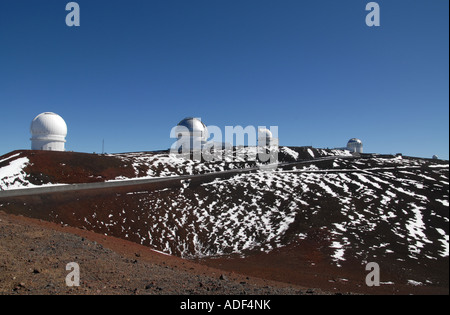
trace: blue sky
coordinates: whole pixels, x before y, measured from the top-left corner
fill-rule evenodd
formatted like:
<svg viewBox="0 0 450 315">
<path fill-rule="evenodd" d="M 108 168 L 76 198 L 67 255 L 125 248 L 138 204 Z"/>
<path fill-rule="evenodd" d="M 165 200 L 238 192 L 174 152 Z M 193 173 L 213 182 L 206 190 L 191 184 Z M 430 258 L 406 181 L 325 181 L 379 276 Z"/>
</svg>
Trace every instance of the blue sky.
<svg viewBox="0 0 450 315">
<path fill-rule="evenodd" d="M 113 0 L 78 0 L 81 10 L 81 27 L 69 27 L 65 24 L 67 0 L 1 0 L 0 6 L 0 154 L 30 147 L 29 125 L 35 116 L 44 111 L 54 111 L 66 119 L 69 129 L 66 149 L 80 152 L 100 152 L 105 138 L 105 150 L 110 153 L 166 149 L 172 144 L 170 129 L 186 116 L 201 117 L 206 125 L 227 126 L 279 126 L 280 145 L 327 147 L 345 146 L 349 138 L 357 137 L 363 140 L 366 152 L 391 153 L 430 157 L 434 154 L 449 159 L 449 2 L 441 0 L 411 0 L 377 1 L 381 9 L 381 26 L 369 28 L 365 23 L 367 0 Z"/>
</svg>

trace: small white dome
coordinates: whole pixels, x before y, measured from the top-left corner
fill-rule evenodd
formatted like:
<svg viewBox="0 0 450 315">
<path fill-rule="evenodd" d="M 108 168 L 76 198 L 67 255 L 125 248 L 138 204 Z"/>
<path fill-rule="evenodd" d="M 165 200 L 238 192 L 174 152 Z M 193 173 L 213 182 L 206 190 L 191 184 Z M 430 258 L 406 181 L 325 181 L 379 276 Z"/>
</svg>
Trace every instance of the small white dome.
<svg viewBox="0 0 450 315">
<path fill-rule="evenodd" d="M 271 131 L 265 128 L 259 128 L 258 131 L 258 145 L 263 146 L 271 146 L 273 141 L 273 135 Z"/>
<path fill-rule="evenodd" d="M 260 128 L 258 131 L 258 138 L 272 139 L 273 137 L 273 135 L 271 131 L 267 129 L 263 128 Z"/>
<path fill-rule="evenodd" d="M 32 150 L 45 150 L 64 151 L 64 145 L 68 130 L 67 126 L 63 118 L 56 114 L 51 112 L 46 112 L 39 115 L 32 121 L 31 125 L 30 130 L 32 137 L 31 139 L 32 143 Z"/>
</svg>

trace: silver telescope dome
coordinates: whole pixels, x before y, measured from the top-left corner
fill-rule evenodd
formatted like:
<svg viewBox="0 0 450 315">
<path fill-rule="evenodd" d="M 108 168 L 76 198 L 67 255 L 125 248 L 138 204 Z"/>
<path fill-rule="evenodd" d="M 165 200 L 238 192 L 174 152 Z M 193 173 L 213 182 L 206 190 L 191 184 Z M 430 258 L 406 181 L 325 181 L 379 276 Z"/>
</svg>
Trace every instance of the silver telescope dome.
<svg viewBox="0 0 450 315">
<path fill-rule="evenodd" d="M 208 131 L 206 125 L 198 118 L 188 117 L 179 122 L 179 123 L 176 128 L 176 132 L 177 138 L 179 138 L 183 136 L 187 136 L 196 138 L 200 138 L 202 140 L 206 141 L 208 137 Z"/>
<path fill-rule="evenodd" d="M 357 138 L 353 138 L 349 140 L 347 144 L 347 149 L 352 152 L 359 153 L 363 153 L 363 144 L 361 140 Z"/>
</svg>

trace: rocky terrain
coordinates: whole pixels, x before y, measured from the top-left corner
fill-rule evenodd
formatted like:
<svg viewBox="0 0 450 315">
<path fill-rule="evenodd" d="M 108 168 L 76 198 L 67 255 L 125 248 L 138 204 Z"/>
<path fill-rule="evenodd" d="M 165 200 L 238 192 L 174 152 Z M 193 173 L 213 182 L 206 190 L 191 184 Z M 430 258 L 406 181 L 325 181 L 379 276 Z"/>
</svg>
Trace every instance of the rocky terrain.
<svg viewBox="0 0 450 315">
<path fill-rule="evenodd" d="M 123 240 L 154 250 L 192 262 L 238 274 L 286 283 L 292 286 L 320 288 L 328 292 L 386 293 L 390 294 L 429 293 L 448 294 L 449 176 L 449 162 L 398 156 L 365 155 L 353 157 L 348 152 L 300 147 L 280 147 L 277 170 L 247 172 L 207 181 L 201 177 L 170 186 L 146 185 L 111 189 L 5 198 L 0 198 L 0 210 L 6 213 L 42 220 Z M 0 187 L 4 190 L 50 185 L 108 181 L 147 177 L 163 177 L 190 174 L 204 174 L 233 169 L 245 169 L 259 164 L 237 159 L 206 163 L 178 158 L 166 152 L 96 155 L 62 152 L 15 151 L 0 158 Z M 369 288 L 365 285 L 365 265 L 370 262 L 379 263 L 381 271 L 381 287 Z"/>
<path fill-rule="evenodd" d="M 206 162 L 198 161 L 173 155 L 168 151 L 128 153 L 118 154 L 92 154 L 69 152 L 59 152 L 31 151 L 25 150 L 15 151 L 0 157 L 0 191 L 9 189 L 39 187 L 51 185 L 101 182 L 124 179 L 165 177 L 183 175 L 207 174 L 227 170 L 248 168 L 258 165 L 254 158 L 255 150 L 247 148 L 237 148 L 230 157 L 226 152 L 222 152 L 223 157 L 221 161 Z M 351 156 L 348 152 L 340 150 L 325 150 L 311 149 L 306 147 L 292 148 L 282 147 L 278 154 L 279 162 L 293 162 L 302 160 L 310 160 L 316 157 L 324 157 L 345 154 Z"/>
<path fill-rule="evenodd" d="M 299 287 L 237 274 L 207 267 L 174 257 L 152 251 L 145 247 L 123 240 L 46 222 L 0 213 L 0 295 L 68 295 L 72 294 L 81 295 L 196 295 L 274 295 L 331 294 L 317 289 Z M 66 264 L 76 262 L 80 267 L 80 287 L 70 287 L 66 286 L 66 278 L 70 271 L 66 271 Z"/>
</svg>

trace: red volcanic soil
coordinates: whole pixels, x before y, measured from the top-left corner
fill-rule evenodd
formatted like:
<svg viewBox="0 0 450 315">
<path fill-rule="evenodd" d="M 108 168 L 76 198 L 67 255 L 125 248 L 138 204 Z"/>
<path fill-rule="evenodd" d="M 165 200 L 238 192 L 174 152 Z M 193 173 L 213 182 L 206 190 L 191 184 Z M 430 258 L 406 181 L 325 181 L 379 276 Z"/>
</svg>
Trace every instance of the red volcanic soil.
<svg viewBox="0 0 450 315">
<path fill-rule="evenodd" d="M 316 248 L 317 244 L 297 244 L 268 253 L 257 254 L 246 258 L 233 257 L 192 261 L 159 253 L 136 243 L 113 237 L 45 221 L 7 214 L 0 212 L 0 294 L 40 295 L 52 294 L 101 295 L 106 294 L 145 295 L 149 294 L 178 295 L 211 295 L 292 295 L 367 294 L 448 294 L 448 287 L 424 287 L 396 286 L 394 290 L 388 285 L 369 288 L 363 283 L 367 272 L 355 264 L 356 270 L 331 268 L 327 258 Z M 65 279 L 68 273 L 64 268 L 68 262 L 76 262 L 80 265 L 81 275 L 80 287 L 69 288 L 65 284 Z"/>
<path fill-rule="evenodd" d="M 314 162 L 312 172 L 299 172 L 295 169 L 280 172 L 247 174 L 219 180 L 199 178 L 170 185 L 153 183 L 134 186 L 0 198 L 0 243 L 0 294 L 307 294 L 350 293 L 375 294 L 449 294 L 448 274 L 449 257 L 442 253 L 448 231 L 448 163 L 440 165 L 433 161 L 385 158 L 369 158 Z M 30 184 L 100 182 L 120 177 L 135 177 L 138 158 L 59 152 L 19 151 L 31 161 L 24 169 Z M 66 263 L 78 261 L 83 271 L 82 286 L 75 290 L 65 287 Z M 365 265 L 372 261 L 380 263 L 382 286 L 367 287 Z M 348 243 L 343 260 L 336 262 L 336 244 Z M 161 173 L 169 168 L 165 163 L 151 164 Z M 10 162 L 6 159 L 17 151 L 1 158 L 0 168 Z M 192 164 L 186 163 L 184 171 L 193 171 Z M 302 155 L 310 154 L 303 148 L 295 148 Z M 151 249 L 157 249 L 175 256 L 162 255 Z M 148 171 L 144 162 L 139 173 Z M 192 172 L 214 170 L 198 168 Z M 173 163 L 171 171 L 178 171 Z"/>
<path fill-rule="evenodd" d="M 448 283 L 444 279 L 448 273 L 444 266 L 437 264 L 431 267 L 441 273 L 443 282 L 439 285 L 429 286 L 415 286 L 403 284 L 408 277 L 407 271 L 397 269 L 388 265 L 380 264 L 380 275 L 381 287 L 370 287 L 366 285 L 365 280 L 369 272 L 361 262 L 356 260 L 347 262 L 343 267 L 333 266 L 330 262 L 329 255 L 324 255 L 316 241 L 299 241 L 298 243 L 289 245 L 280 249 L 276 249 L 269 253 L 254 254 L 245 258 L 233 257 L 215 259 L 207 258 L 197 261 L 202 264 L 230 272 L 238 272 L 251 277 L 256 277 L 273 280 L 292 285 L 301 285 L 310 288 L 319 288 L 324 291 L 339 294 L 354 293 L 372 295 L 449 295 Z M 424 276 L 428 273 L 425 267 L 422 271 Z M 389 282 L 396 282 L 395 286 Z"/>
<path fill-rule="evenodd" d="M 108 274 L 94 284 L 92 280 L 75 292 L 60 286 L 58 290 L 50 291 L 34 287 L 28 293 L 45 294 L 87 293 L 128 294 L 138 289 L 138 293 L 189 294 L 240 294 L 244 292 L 251 294 L 301 294 L 306 292 L 318 294 L 328 294 L 332 293 L 347 294 L 448 294 L 448 260 L 434 264 L 430 262 L 425 265 L 410 266 L 403 264 L 401 268 L 396 268 L 388 263 L 380 266 L 382 286 L 378 287 L 368 287 L 365 283 L 366 272 L 360 261 L 348 259 L 343 266 L 337 267 L 331 262 L 327 232 L 321 230 L 311 231 L 306 239 L 297 241 L 267 253 L 252 252 L 244 258 L 235 255 L 191 260 L 159 254 L 142 245 L 137 244 L 137 239 L 124 240 L 125 236 L 117 226 L 107 233 L 116 233 L 117 237 L 101 235 L 103 228 L 97 227 L 97 233 L 87 231 L 81 218 L 88 218 L 94 205 L 106 204 L 105 209 L 116 202 L 113 197 L 124 192 L 117 189 L 110 192 L 101 191 L 54 194 L 16 198 L 5 209 L 10 213 L 20 214 L 21 216 L 2 215 L 0 226 L 0 241 L 8 242 L 8 247 L 0 247 L 1 256 L 0 269 L 9 270 L 14 265 L 14 272 L 0 282 L 3 293 L 15 293 L 16 280 L 23 276 L 22 269 L 26 271 L 24 276 L 31 277 L 29 270 L 35 268 L 32 257 L 30 263 L 25 262 L 21 269 L 17 269 L 17 262 L 25 259 L 31 248 L 45 248 L 39 259 L 48 256 L 52 263 L 53 252 L 47 248 L 54 246 L 67 246 L 67 238 L 76 244 L 80 243 L 79 237 L 73 240 L 73 236 L 62 236 L 51 231 L 70 233 L 98 243 L 120 256 L 110 257 L 107 252 L 103 258 L 97 252 L 93 254 L 89 251 L 96 246 L 83 245 L 82 252 L 71 253 L 72 245 L 58 253 L 58 267 L 63 268 L 61 264 L 78 260 L 73 257 L 91 257 L 80 261 L 100 269 L 89 271 L 93 274 L 99 273 Z M 159 284 L 155 287 L 165 287 L 164 292 L 142 290 L 146 285 L 141 277 L 151 282 L 156 281 L 143 275 L 151 272 L 146 269 L 139 274 L 129 262 L 137 259 L 161 267 L 169 266 L 183 275 L 175 274 L 166 275 L 167 279 L 160 278 L 166 285 Z M 434 285 L 416 286 L 405 284 L 409 278 L 408 270 L 413 270 L 416 278 L 420 272 L 425 279 L 430 272 L 437 278 Z M 229 290 L 221 287 L 218 279 L 221 274 L 225 274 L 228 279 L 233 279 L 236 286 Z M 190 286 L 191 280 L 191 270 L 196 275 L 205 275 L 201 286 Z M 115 276 L 106 271 L 113 265 L 116 273 L 125 274 L 123 278 L 135 280 L 130 283 L 117 280 Z M 15 228 L 10 232 L 4 232 L 4 222 L 14 222 Z M 259 279 L 255 285 L 241 288 L 243 283 L 250 283 L 248 279 Z M 181 284 L 186 287 L 181 290 L 178 280 L 183 277 L 190 278 Z M 30 229 L 37 229 L 41 232 L 32 233 L 30 237 L 24 239 Z M 136 221 L 133 227 L 138 230 L 145 227 Z M 41 221 L 50 219 L 54 222 L 66 222 L 61 224 Z M 44 233 L 44 243 L 35 243 L 37 238 L 40 242 Z M 208 287 L 211 292 L 203 287 L 204 283 L 209 283 Z M 59 270 L 59 277 L 63 276 L 65 270 Z M 90 262 L 90 258 L 96 261 L 93 266 Z M 104 282 L 109 283 L 104 290 Z M 96 213 L 102 213 L 101 207 Z M 37 265 L 46 265 L 42 261 Z M 119 267 L 119 262 L 123 262 L 123 266 Z M 132 221 L 134 216 L 127 216 Z M 41 268 L 48 270 L 49 266 Z"/>
<path fill-rule="evenodd" d="M 318 289 L 312 289 L 220 270 L 199 264 L 173 256 L 164 255 L 132 242 L 87 231 L 40 220 L 6 214 L 0 210 L 0 294 L 23 295 L 71 294 L 80 295 L 155 295 L 243 295 L 269 295 L 332 294 Z M 65 268 L 69 262 L 77 262 L 80 267 L 80 287 L 66 287 L 65 280 L 69 272 Z"/>
<path fill-rule="evenodd" d="M 44 151 L 22 151 L 29 158 L 30 164 L 23 170 L 28 174 L 30 183 L 37 185 L 44 183 L 64 183 L 68 184 L 81 183 L 102 182 L 108 180 L 112 180 L 119 176 L 131 177 L 135 176 L 133 167 L 117 158 L 112 156 L 82 153 L 62 152 L 53 152 L 50 154 Z"/>
<path fill-rule="evenodd" d="M 170 165 L 166 163 L 161 163 L 149 164 L 145 162 L 152 157 L 157 156 L 168 158 L 170 151 L 160 151 L 110 155 L 104 154 L 95 154 L 72 152 L 18 150 L 0 157 L 0 168 L 7 166 L 10 162 L 9 158 L 15 156 L 28 158 L 29 162 L 23 170 L 27 175 L 26 178 L 27 182 L 33 185 L 54 184 L 58 183 L 63 184 L 70 184 L 102 182 L 119 178 L 130 178 L 143 177 L 147 176 L 150 170 L 151 176 L 163 176 L 163 173 L 168 171 L 172 175 L 183 175 L 187 174 L 187 169 L 191 168 L 191 172 L 197 174 L 217 171 L 255 166 L 255 162 L 242 162 L 224 163 L 210 162 L 202 164 L 198 162 L 194 163 L 185 162 L 178 165 Z M 312 158 L 305 147 L 293 148 L 297 153 L 298 157 L 307 160 Z M 292 157 L 287 154 L 280 152 L 279 157 L 279 162 L 290 162 L 295 161 Z M 193 165 L 199 166 L 199 164 L 208 165 L 205 169 L 200 168 L 196 169 Z M 223 165 L 222 169 L 218 168 L 219 163 Z M 145 160 L 138 160 L 142 158 Z"/>
</svg>

